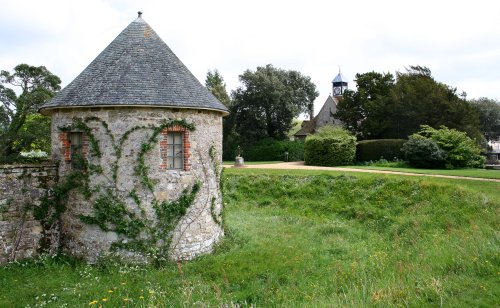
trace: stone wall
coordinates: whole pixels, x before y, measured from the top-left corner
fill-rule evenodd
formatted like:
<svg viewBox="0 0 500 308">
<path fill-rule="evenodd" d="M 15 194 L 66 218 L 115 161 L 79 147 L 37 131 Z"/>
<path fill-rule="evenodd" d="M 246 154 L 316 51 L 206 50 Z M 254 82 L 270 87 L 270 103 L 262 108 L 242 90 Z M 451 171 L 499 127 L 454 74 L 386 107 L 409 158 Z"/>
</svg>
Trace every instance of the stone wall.
<svg viewBox="0 0 500 308">
<path fill-rule="evenodd" d="M 43 248 L 47 248 L 48 250 L 57 248 L 59 235 L 56 226 L 51 230 L 44 230 L 39 222 L 33 218 L 32 209 L 32 205 L 40 205 L 40 199 L 46 194 L 47 190 L 55 185 L 57 178 L 57 168 L 53 165 L 2 165 L 0 168 L 0 264 L 19 259 L 36 256 Z"/>
<path fill-rule="evenodd" d="M 171 201 L 177 200 L 197 183 L 202 184 L 192 205 L 170 234 L 170 258 L 187 260 L 201 254 L 210 252 L 223 234 L 220 221 L 214 221 L 221 214 L 222 202 L 217 175 L 221 165 L 222 141 L 222 113 L 210 111 L 185 109 L 109 107 L 105 108 L 82 108 L 62 109 L 52 114 L 52 160 L 60 162 L 59 173 L 61 179 L 70 172 L 71 163 L 67 158 L 67 145 L 61 137 L 61 128 L 72 124 L 77 119 L 93 119 L 86 122 L 102 154 L 98 157 L 89 150 L 87 162 L 102 169 L 99 174 L 95 173 L 90 175 L 91 189 L 96 192 L 87 200 L 75 191 L 70 197 L 71 202 L 62 217 L 61 233 L 65 235 L 61 243 L 63 250 L 94 263 L 101 255 L 111 252 L 114 244 L 129 244 L 133 239 L 114 231 L 110 224 L 107 231 L 96 225 L 82 222 L 80 216 L 94 216 L 93 204 L 96 200 L 96 195 L 107 190 L 112 190 L 116 197 L 124 202 L 128 210 L 147 223 L 149 227 L 156 228 L 157 224 L 154 202 Z M 138 157 L 142 144 L 150 138 L 152 132 L 151 127 L 160 125 L 164 120 L 182 120 L 194 126 L 194 130 L 185 135 L 187 144 L 184 150 L 185 165 L 182 170 L 170 170 L 165 168 L 163 132 L 145 157 L 145 164 L 148 169 L 148 175 L 154 184 L 153 192 L 148 189 L 137 174 Z M 122 256 L 138 259 L 145 259 L 140 255 L 125 249 L 117 252 Z M 130 133 L 122 145 L 117 144 L 128 130 Z M 141 232 L 139 239 L 147 238 L 147 232 Z M 117 166 L 117 175 L 113 177 L 113 166 Z M 117 158 L 117 147 L 121 152 L 121 157 Z M 166 243 L 160 239 L 156 244 L 160 245 Z M 140 125 L 144 128 L 132 130 Z M 141 202 L 139 207 L 136 198 Z M 180 129 L 171 127 L 175 131 Z M 212 148 L 214 156 L 210 154 Z"/>
</svg>

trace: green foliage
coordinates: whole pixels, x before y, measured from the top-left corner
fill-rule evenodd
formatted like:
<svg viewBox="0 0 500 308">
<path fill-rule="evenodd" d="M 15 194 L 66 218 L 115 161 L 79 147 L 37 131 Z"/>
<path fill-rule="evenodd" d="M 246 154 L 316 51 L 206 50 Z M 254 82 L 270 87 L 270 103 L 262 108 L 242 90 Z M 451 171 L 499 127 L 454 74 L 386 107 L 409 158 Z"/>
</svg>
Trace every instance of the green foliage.
<svg viewBox="0 0 500 308">
<path fill-rule="evenodd" d="M 50 229 L 54 223 L 58 221 L 62 214 L 66 211 L 68 198 L 71 191 L 78 189 L 86 198 L 90 198 L 90 192 L 87 174 L 76 170 L 68 174 L 62 179 L 43 196 L 39 205 L 33 205 L 33 215 L 35 219 L 41 222 L 42 226 L 46 229 Z"/>
<path fill-rule="evenodd" d="M 136 217 L 136 215 L 128 210 L 124 201 L 111 189 L 107 189 L 104 193 L 99 194 L 93 204 L 93 216 L 85 215 L 81 215 L 80 220 L 88 224 L 98 225 L 104 232 L 112 231 L 126 236 L 130 238 L 136 238 L 145 226 L 145 222 L 142 220 Z"/>
<path fill-rule="evenodd" d="M 352 136 L 347 130 L 337 127 L 329 126 L 321 127 L 316 134 L 307 136 L 305 143 L 304 158 L 306 165 L 331 166 L 339 166 L 352 164 L 356 154 L 356 137 Z"/>
<path fill-rule="evenodd" d="M 158 240 L 166 238 L 173 230 L 181 218 L 185 215 L 187 210 L 193 203 L 197 194 L 201 187 L 201 182 L 196 182 L 193 186 L 190 191 L 186 189 L 178 199 L 173 201 L 165 201 L 159 202 L 155 200 L 153 204 L 158 221 L 157 225 L 155 227 L 155 234 L 154 238 Z"/>
<path fill-rule="evenodd" d="M 254 144 L 246 145 L 242 146 L 243 156 L 247 161 L 285 161 L 285 152 L 288 152 L 288 161 L 301 161 L 304 157 L 304 141 L 296 141 L 284 140 L 280 141 L 269 138 L 266 138 Z"/>
<path fill-rule="evenodd" d="M 498 220 L 498 183 L 393 177 L 364 174 L 356 177 L 320 175 L 315 171 L 302 171 L 302 176 L 290 175 L 290 170 L 281 170 L 281 175 L 249 174 L 256 170 L 228 169 L 225 174 L 226 222 L 231 232 L 213 254 L 189 262 L 165 263 L 160 267 L 129 265 L 110 260 L 97 266 L 91 266 L 77 260 L 62 257 L 54 258 L 44 256 L 39 259 L 17 262 L 0 267 L 0 307 L 53 306 L 83 307 L 100 305 L 114 307 L 130 306 L 159 307 L 207 306 L 270 307 L 385 307 L 406 306 L 495 307 L 500 295 L 498 287 Z M 490 193 L 482 193 L 480 187 L 491 187 Z"/>
<path fill-rule="evenodd" d="M 444 168 L 446 161 L 446 152 L 439 147 L 436 141 L 429 139 L 411 136 L 410 136 L 409 140 L 404 144 L 402 148 L 402 152 L 405 153 L 405 157 L 408 161 L 411 166 L 419 168 Z"/>
<path fill-rule="evenodd" d="M 356 161 L 375 161 L 384 158 L 390 160 L 398 159 L 402 159 L 404 155 L 401 151 L 401 149 L 406 140 L 402 139 L 377 139 L 373 140 L 368 140 L 358 141 L 356 148 Z"/>
<path fill-rule="evenodd" d="M 426 125 L 423 125 L 418 133 L 414 134 L 413 137 L 418 138 L 425 138 L 434 140 L 440 148 L 446 153 L 445 166 L 448 169 L 469 167 L 474 168 L 482 168 L 485 160 L 482 154 L 481 156 L 482 151 L 472 139 L 468 137 L 466 133 L 454 129 L 450 129 L 442 125 L 439 130 Z"/>
<path fill-rule="evenodd" d="M 497 140 L 500 136 L 500 103 L 496 100 L 485 98 L 483 97 L 475 100 L 471 100 L 472 105 L 473 105 L 479 114 L 480 127 L 481 131 L 487 140 Z"/>
<path fill-rule="evenodd" d="M 231 101 L 227 92 L 223 77 L 220 74 L 216 68 L 214 72 L 208 71 L 206 76 L 205 85 L 210 92 L 222 103 L 227 107 L 231 105 Z"/>
<path fill-rule="evenodd" d="M 263 67 L 257 67 L 256 71 L 246 70 L 239 78 L 243 85 L 233 92 L 234 102 L 230 109 L 233 120 L 227 122 L 234 125 L 235 132 L 240 136 L 243 143 L 254 142 L 267 137 L 279 140 L 284 140 L 292 126 L 292 121 L 301 113 L 307 111 L 319 94 L 309 76 L 304 76 L 300 73 L 292 70 L 288 71 L 276 68 L 270 65 Z"/>
<path fill-rule="evenodd" d="M 391 118 L 387 116 L 392 103 L 389 99 L 391 90 L 394 86 L 394 76 L 389 73 L 368 72 L 363 74 L 356 74 L 356 79 L 357 91 L 346 90 L 337 107 L 336 118 L 340 119 L 345 127 L 359 138 L 366 139 L 391 138 L 387 136 L 387 131 L 392 128 L 390 122 Z"/>
<path fill-rule="evenodd" d="M 0 162 L 10 162 L 15 161 L 21 150 L 36 149 L 46 150 L 48 152 L 48 138 L 45 134 L 50 128 L 49 122 L 46 118 L 39 116 L 34 116 L 43 103 L 51 99 L 60 88 L 61 79 L 54 75 L 43 66 L 37 67 L 24 64 L 20 64 L 15 67 L 13 73 L 2 70 L 0 76 Z M 19 96 L 13 88 L 18 88 Z M 40 123 L 40 127 L 36 126 Z"/>
<path fill-rule="evenodd" d="M 479 116 L 474 107 L 456 94 L 456 89 L 437 81 L 431 76 L 431 72 L 428 68 L 419 66 L 410 66 L 405 73 L 396 73 L 396 83 L 391 73 L 383 74 L 372 72 L 356 75 L 357 91 L 346 91 L 343 98 L 339 104 L 336 115 L 345 125 L 348 129 L 361 139 L 374 139 L 397 138 L 405 139 L 419 129 L 420 125 L 428 125 L 435 127 L 443 125 L 463 131 L 480 143 L 482 138 L 479 128 Z"/>
</svg>

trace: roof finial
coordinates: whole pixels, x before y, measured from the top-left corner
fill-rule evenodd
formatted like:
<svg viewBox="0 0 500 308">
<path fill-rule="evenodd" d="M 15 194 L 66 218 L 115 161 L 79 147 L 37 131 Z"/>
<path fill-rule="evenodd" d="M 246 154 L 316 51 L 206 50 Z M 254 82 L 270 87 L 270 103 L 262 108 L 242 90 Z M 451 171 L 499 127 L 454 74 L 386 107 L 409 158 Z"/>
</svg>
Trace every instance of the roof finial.
<svg viewBox="0 0 500 308">
<path fill-rule="evenodd" d="M 137 12 L 138 14 L 138 18 L 141 18 L 142 12 L 143 11 L 139 11 Z"/>
</svg>

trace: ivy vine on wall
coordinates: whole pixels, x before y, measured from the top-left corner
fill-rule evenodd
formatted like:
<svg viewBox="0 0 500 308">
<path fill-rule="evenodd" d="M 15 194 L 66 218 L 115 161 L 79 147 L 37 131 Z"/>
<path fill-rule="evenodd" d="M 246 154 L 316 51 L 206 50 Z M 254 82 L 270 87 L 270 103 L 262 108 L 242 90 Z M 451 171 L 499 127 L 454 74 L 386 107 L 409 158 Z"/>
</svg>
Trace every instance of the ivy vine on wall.
<svg viewBox="0 0 500 308">
<path fill-rule="evenodd" d="M 135 188 L 125 195 L 119 192 L 117 187 L 119 171 L 124 145 L 132 133 L 142 129 L 150 132 L 149 136 L 139 147 L 134 174 L 139 178 L 139 182 L 152 193 L 157 183 L 149 177 L 149 167 L 146 163 L 146 155 L 158 144 L 158 137 L 164 129 L 174 126 L 180 126 L 190 131 L 195 131 L 195 126 L 183 120 L 165 119 L 158 125 L 139 125 L 128 129 L 118 140 L 109 128 L 106 122 L 97 117 L 74 118 L 72 123 L 58 129 L 63 132 L 83 131 L 89 138 L 90 156 L 88 160 L 82 159 L 84 168 L 70 171 L 42 200 L 41 204 L 35 210 L 35 217 L 48 225 L 59 219 L 66 209 L 66 202 L 71 191 L 77 189 L 88 202 L 92 202 L 93 210 L 92 215 L 83 215 L 79 217 L 82 222 L 99 226 L 105 232 L 112 231 L 127 238 L 119 240 L 112 244 L 112 248 L 143 252 L 148 252 L 152 250 L 163 255 L 167 253 L 170 246 L 174 228 L 185 214 L 187 210 L 193 203 L 202 183 L 198 181 L 189 189 L 184 190 L 179 198 L 173 201 L 159 201 L 153 193 L 152 207 L 156 218 L 153 222 L 146 214 L 140 198 Z M 99 145 L 99 141 L 88 124 L 95 121 L 100 124 L 109 138 L 114 154 L 114 160 L 111 165 L 112 179 L 112 185 L 102 186 L 90 185 L 90 175 L 95 174 L 103 174 L 103 169 L 100 163 L 102 152 Z M 130 198 L 137 207 L 139 211 L 131 211 L 126 205 L 126 198 Z M 209 154 L 214 164 L 219 162 L 215 158 L 215 148 L 211 147 Z M 219 166 L 215 166 L 216 174 L 219 179 Z M 212 214 L 216 223 L 220 223 L 220 219 Z"/>
</svg>

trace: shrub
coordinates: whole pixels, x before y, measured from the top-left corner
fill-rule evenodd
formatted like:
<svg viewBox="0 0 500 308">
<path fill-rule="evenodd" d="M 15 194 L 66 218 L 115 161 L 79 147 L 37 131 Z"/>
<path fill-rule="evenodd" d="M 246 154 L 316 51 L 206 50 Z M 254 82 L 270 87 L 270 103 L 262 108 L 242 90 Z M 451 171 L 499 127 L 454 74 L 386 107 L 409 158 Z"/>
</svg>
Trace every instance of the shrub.
<svg viewBox="0 0 500 308">
<path fill-rule="evenodd" d="M 356 137 L 352 136 L 348 131 L 338 127 L 326 126 L 319 129 L 316 134 L 308 136 L 305 141 L 304 158 L 306 165 L 331 166 L 349 165 L 353 163 L 356 152 Z"/>
<path fill-rule="evenodd" d="M 442 125 L 439 130 L 426 125 L 422 125 L 420 132 L 412 135 L 409 139 L 422 139 L 433 140 L 439 148 L 446 153 L 444 165 L 447 169 L 470 167 L 483 167 L 485 159 L 481 154 L 481 148 L 470 138 L 463 132 L 454 129 L 450 129 Z"/>
<path fill-rule="evenodd" d="M 401 151 L 401 149 L 406 140 L 402 139 L 379 139 L 375 140 L 365 140 L 357 142 L 356 151 L 356 160 L 361 162 L 364 161 L 376 161 L 383 158 L 390 160 L 401 159 L 405 156 Z"/>
<path fill-rule="evenodd" d="M 286 140 L 280 141 L 268 138 L 261 141 L 255 144 L 247 146 L 243 146 L 243 151 L 242 155 L 246 161 L 281 161 L 285 160 L 285 152 L 288 152 L 288 161 L 298 161 L 303 160 L 304 154 L 304 141 L 292 141 Z"/>
<path fill-rule="evenodd" d="M 402 150 L 405 156 L 409 163 L 412 167 L 423 168 L 441 168 L 445 166 L 446 152 L 439 148 L 438 144 L 433 140 L 420 137 L 411 136 L 407 142 L 403 145 Z"/>
</svg>

